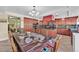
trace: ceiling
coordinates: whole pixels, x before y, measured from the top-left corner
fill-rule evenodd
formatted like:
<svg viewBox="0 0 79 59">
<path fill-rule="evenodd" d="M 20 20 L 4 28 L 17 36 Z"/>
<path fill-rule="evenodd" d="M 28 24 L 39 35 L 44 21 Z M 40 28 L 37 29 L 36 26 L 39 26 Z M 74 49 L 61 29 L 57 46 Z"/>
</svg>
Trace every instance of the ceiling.
<svg viewBox="0 0 79 59">
<path fill-rule="evenodd" d="M 70 7 L 66 6 L 36 6 L 36 10 L 39 11 L 39 15 L 35 18 L 37 18 L 41 19 L 43 16 L 52 14 L 53 15 L 56 17 L 60 17 L 73 16 L 79 15 L 79 6 L 68 6 Z M 15 13 L 27 16 L 28 16 L 32 17 L 29 15 L 29 13 L 33 8 L 33 6 L 0 6 L 0 12 L 2 12 L 6 11 Z M 69 11 L 69 15 L 67 15 L 67 11 Z"/>
</svg>

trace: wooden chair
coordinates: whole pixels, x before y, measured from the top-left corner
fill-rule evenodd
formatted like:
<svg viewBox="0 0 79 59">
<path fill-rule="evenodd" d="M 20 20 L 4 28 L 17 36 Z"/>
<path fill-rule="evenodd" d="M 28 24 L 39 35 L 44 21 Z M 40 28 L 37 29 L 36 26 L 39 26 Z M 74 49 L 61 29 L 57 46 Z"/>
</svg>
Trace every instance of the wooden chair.
<svg viewBox="0 0 79 59">
<path fill-rule="evenodd" d="M 9 38 L 12 50 L 14 51 L 12 52 L 17 52 L 18 51 L 15 43 L 13 38 L 13 34 L 10 30 L 9 32 L 8 35 L 9 33 Z"/>
<path fill-rule="evenodd" d="M 61 45 L 61 39 L 62 35 L 59 35 L 59 36 L 56 41 L 55 44 L 54 48 L 54 52 L 57 52 L 58 48 L 59 49 Z"/>
</svg>

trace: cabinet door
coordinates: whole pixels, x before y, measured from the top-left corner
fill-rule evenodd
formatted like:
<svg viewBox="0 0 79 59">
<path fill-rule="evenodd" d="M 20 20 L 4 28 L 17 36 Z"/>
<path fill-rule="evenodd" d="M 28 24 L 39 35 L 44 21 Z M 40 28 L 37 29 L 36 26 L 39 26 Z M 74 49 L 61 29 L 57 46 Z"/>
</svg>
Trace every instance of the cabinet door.
<svg viewBox="0 0 79 59">
<path fill-rule="evenodd" d="M 76 15 L 75 17 L 71 17 L 65 18 L 66 24 L 69 25 L 73 25 L 77 23 L 77 19 L 78 17 Z"/>
<path fill-rule="evenodd" d="M 47 25 L 48 23 L 52 21 L 52 15 L 47 15 L 49 16 L 44 16 L 43 19 L 43 24 Z"/>
<path fill-rule="evenodd" d="M 57 25 L 65 25 L 65 20 L 62 20 L 62 18 L 57 18 L 59 19 L 55 19 L 56 26 Z"/>
</svg>

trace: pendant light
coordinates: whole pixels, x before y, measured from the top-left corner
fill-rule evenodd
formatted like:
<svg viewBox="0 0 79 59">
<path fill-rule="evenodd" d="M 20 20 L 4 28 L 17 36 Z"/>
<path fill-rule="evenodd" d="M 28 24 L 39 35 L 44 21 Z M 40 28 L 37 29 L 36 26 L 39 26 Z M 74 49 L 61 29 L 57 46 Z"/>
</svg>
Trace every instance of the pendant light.
<svg viewBox="0 0 79 59">
<path fill-rule="evenodd" d="M 33 8 L 29 13 L 30 16 L 35 17 L 39 15 L 39 13 L 36 8 L 38 7 L 34 6 L 33 7 Z"/>
</svg>

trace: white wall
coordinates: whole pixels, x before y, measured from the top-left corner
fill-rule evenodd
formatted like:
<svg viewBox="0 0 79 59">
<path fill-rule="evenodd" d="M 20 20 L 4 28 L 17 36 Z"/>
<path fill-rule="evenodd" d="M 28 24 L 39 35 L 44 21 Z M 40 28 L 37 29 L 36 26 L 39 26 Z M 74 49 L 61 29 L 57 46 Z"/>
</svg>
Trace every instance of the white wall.
<svg viewBox="0 0 79 59">
<path fill-rule="evenodd" d="M 7 23 L 0 23 L 0 41 L 5 40 L 9 39 L 8 38 L 8 27 Z"/>
<path fill-rule="evenodd" d="M 7 20 L 7 16 L 3 11 L 2 13 L 0 12 L 0 41 L 5 40 L 9 39 L 8 38 L 8 25 Z M 7 21 L 5 22 L 1 22 L 2 21 Z"/>
</svg>

